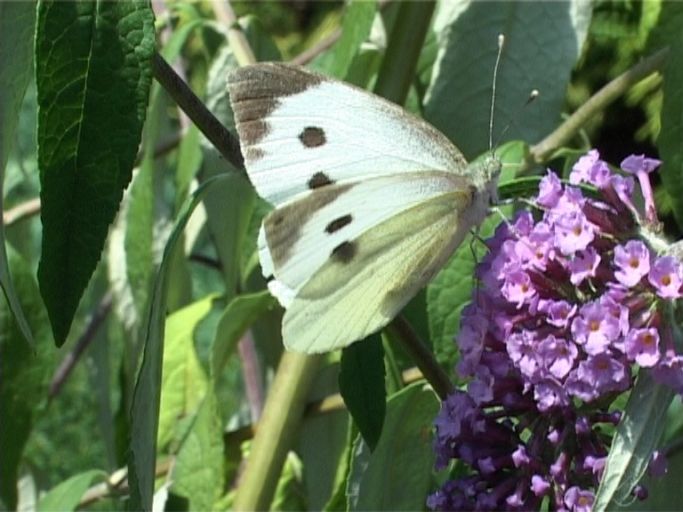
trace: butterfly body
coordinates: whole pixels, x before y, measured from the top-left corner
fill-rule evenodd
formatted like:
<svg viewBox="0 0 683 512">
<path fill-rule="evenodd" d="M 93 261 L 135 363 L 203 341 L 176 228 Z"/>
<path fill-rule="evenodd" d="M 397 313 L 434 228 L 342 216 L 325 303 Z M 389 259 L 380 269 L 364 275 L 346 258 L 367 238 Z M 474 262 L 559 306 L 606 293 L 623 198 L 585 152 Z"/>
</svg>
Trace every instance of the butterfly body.
<svg viewBox="0 0 683 512">
<path fill-rule="evenodd" d="M 264 275 L 270 278 L 269 288 L 286 309 L 283 324 L 283 339 L 287 348 L 304 352 L 322 352 L 345 346 L 385 326 L 444 264 L 471 228 L 482 222 L 495 195 L 498 165 L 493 161 L 468 166 L 464 158 L 445 136 L 422 120 L 404 112 L 400 107 L 355 87 L 294 66 L 272 63 L 243 67 L 230 74 L 228 86 L 247 172 L 258 193 L 276 207 L 264 220 L 259 237 L 259 255 Z"/>
</svg>

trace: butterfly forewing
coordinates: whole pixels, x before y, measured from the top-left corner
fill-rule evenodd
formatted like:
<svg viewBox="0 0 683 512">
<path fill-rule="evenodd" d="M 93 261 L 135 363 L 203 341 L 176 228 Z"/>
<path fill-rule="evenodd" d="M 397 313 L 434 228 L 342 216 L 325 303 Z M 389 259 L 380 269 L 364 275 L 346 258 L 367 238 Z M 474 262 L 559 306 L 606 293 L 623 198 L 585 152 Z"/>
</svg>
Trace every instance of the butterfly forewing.
<svg viewBox="0 0 683 512">
<path fill-rule="evenodd" d="M 250 178 L 260 195 L 277 206 L 299 194 L 327 184 L 406 172 L 446 171 L 461 175 L 467 166 L 464 158 L 445 136 L 423 121 L 393 104 L 353 86 L 285 64 L 268 63 L 240 68 L 229 75 L 228 86 L 245 162 Z"/>
</svg>

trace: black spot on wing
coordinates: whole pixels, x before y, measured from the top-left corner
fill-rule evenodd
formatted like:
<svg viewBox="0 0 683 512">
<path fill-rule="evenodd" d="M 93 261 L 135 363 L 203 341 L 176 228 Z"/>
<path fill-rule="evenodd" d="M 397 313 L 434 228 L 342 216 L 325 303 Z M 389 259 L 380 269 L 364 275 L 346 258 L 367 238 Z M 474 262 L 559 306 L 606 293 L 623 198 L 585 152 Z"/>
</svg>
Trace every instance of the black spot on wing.
<svg viewBox="0 0 683 512">
<path fill-rule="evenodd" d="M 242 141 L 243 147 L 254 146 L 263 140 L 269 132 L 270 127 L 266 119 L 280 104 L 280 99 L 300 93 L 321 83 L 326 78 L 321 75 L 310 72 L 300 67 L 277 63 L 263 63 L 250 66 L 245 66 L 232 71 L 228 77 L 227 85 L 235 118 L 237 130 Z M 256 160 L 257 155 L 252 155 Z"/>
<path fill-rule="evenodd" d="M 331 221 L 326 227 L 325 230 L 328 234 L 332 234 L 352 222 L 352 215 L 348 214 Z"/>
<path fill-rule="evenodd" d="M 308 184 L 309 189 L 314 189 L 333 184 L 334 183 L 325 173 L 321 172 L 317 172 L 309 179 Z"/>
<path fill-rule="evenodd" d="M 306 127 L 299 136 L 299 139 L 306 148 L 312 148 L 321 146 L 326 143 L 326 138 L 325 133 L 322 128 L 318 127 Z"/>
<path fill-rule="evenodd" d="M 341 263 L 346 264 L 352 261 L 357 251 L 357 245 L 353 242 L 345 241 L 340 244 L 334 248 L 331 254 L 331 258 L 335 261 Z"/>
</svg>

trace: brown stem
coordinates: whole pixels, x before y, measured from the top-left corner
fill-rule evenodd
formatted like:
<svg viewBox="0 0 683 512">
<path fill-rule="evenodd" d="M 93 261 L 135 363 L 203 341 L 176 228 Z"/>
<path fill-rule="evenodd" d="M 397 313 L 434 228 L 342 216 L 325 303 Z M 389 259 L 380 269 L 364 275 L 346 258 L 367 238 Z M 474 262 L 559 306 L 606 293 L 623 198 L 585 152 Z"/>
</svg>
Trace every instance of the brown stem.
<svg viewBox="0 0 683 512">
<path fill-rule="evenodd" d="M 454 390 L 453 386 L 448 376 L 435 359 L 432 353 L 425 344 L 421 341 L 408 322 L 400 315 L 388 325 L 386 329 L 392 337 L 400 341 L 402 346 L 417 366 L 442 401 L 446 399 Z"/>
<path fill-rule="evenodd" d="M 243 168 L 243 160 L 238 141 L 206 107 L 203 103 L 177 74 L 161 55 L 155 53 L 152 59 L 152 68 L 154 77 L 207 138 L 220 153 L 225 158 L 234 166 L 238 168 Z"/>
<path fill-rule="evenodd" d="M 59 393 L 72 371 L 78 361 L 86 349 L 95 338 L 100 327 L 110 311 L 112 306 L 112 295 L 108 292 L 104 296 L 89 318 L 85 331 L 81 335 L 72 351 L 63 359 L 60 365 L 54 374 L 50 386 L 48 396 L 50 400 L 54 398 Z"/>
</svg>

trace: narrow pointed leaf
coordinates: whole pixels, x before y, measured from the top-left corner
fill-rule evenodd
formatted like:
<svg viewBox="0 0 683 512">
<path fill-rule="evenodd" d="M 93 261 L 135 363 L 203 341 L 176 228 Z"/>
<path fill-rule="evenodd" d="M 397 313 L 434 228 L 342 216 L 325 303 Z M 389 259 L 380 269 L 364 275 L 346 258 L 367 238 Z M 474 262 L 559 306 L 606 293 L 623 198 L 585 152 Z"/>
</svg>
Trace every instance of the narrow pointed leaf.
<svg viewBox="0 0 683 512">
<path fill-rule="evenodd" d="M 53 359 L 52 341 L 48 319 L 40 297 L 33 270 L 11 247 L 8 253 L 10 266 L 22 308 L 34 332 L 36 339 L 36 346 L 32 348 L 22 340 L 23 336 L 16 319 L 5 301 L 0 300 L 0 501 L 4 503 L 9 510 L 15 510 L 17 503 L 17 483 L 22 455 L 37 416 L 44 405 Z"/>
<path fill-rule="evenodd" d="M 91 470 L 86 472 L 76 475 L 62 482 L 49 491 L 40 499 L 37 509 L 39 512 L 62 511 L 72 511 L 76 509 L 82 497 L 90 486 L 97 480 L 105 480 L 107 475 L 104 471 L 96 470 Z"/>
<path fill-rule="evenodd" d="M 143 359 L 136 383 L 133 399 L 128 468 L 129 472 L 130 492 L 129 509 L 134 510 L 151 510 L 153 498 L 156 460 L 156 444 L 159 421 L 159 414 L 165 317 L 170 264 L 175 250 L 182 249 L 179 240 L 191 214 L 213 184 L 222 179 L 218 177 L 206 182 L 195 191 L 180 213 L 165 248 L 161 264 L 157 275 L 148 315 Z"/>
<path fill-rule="evenodd" d="M 138 150 L 151 79 L 151 61 L 155 40 L 153 17 L 150 4 L 145 2 L 112 2 L 96 0 L 83 2 L 41 1 L 38 7 L 35 56 L 38 100 L 38 157 L 41 183 L 42 253 L 38 274 L 41 292 L 46 305 L 57 344 L 61 345 L 65 340 L 82 294 L 98 262 L 110 224 L 114 218 L 124 189 L 130 180 L 134 160 Z"/>
</svg>

